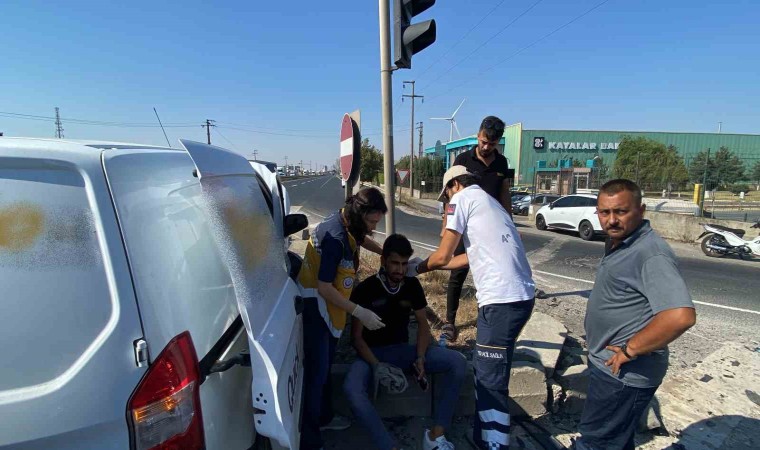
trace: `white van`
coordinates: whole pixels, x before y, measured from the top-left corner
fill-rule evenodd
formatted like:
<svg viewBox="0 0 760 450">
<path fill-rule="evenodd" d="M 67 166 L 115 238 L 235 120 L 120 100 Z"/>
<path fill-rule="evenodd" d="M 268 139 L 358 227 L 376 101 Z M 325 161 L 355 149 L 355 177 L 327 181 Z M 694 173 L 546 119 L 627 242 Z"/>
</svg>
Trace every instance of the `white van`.
<svg viewBox="0 0 760 450">
<path fill-rule="evenodd" d="M 299 260 L 287 254 L 282 238 L 307 226 L 303 215 L 285 215 L 284 203 L 244 157 L 223 149 L 185 140 L 182 150 L 126 144 L 1 137 L 0 142 L 0 341 L 4 345 L 0 373 L 0 447 L 7 449 L 249 449 L 255 446 L 298 448 L 302 377 L 301 298 L 295 279 Z M 275 219 L 278 203 L 283 206 Z"/>
</svg>

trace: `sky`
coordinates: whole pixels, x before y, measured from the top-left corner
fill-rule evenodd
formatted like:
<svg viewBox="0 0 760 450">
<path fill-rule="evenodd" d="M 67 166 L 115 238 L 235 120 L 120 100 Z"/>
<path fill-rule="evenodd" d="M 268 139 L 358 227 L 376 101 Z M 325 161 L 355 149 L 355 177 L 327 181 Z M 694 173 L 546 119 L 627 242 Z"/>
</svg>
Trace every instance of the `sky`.
<svg viewBox="0 0 760 450">
<path fill-rule="evenodd" d="M 216 120 L 211 142 L 252 158 L 254 148 L 261 160 L 331 166 L 339 154 L 340 123 L 343 113 L 362 110 L 362 135 L 382 149 L 378 7 L 377 1 L 230 1 L 223 3 L 186 1 L 78 2 L 3 1 L 0 28 L 3 43 L 0 61 L 0 130 L 7 136 L 55 137 L 54 108 L 59 106 L 66 138 L 120 141 L 167 145 L 152 109 L 156 107 L 173 147 L 179 138 L 206 141 L 205 119 Z M 424 147 L 448 140 L 449 123 L 429 119 L 448 116 L 466 98 L 456 118 L 462 136 L 475 134 L 482 117 L 496 114 L 508 123 L 522 122 L 526 129 L 556 129 L 715 132 L 722 121 L 722 132 L 760 134 L 760 2 L 749 0 L 714 2 L 687 0 L 442 0 L 413 20 L 437 20 L 437 42 L 413 57 L 412 69 L 393 73 L 394 159 L 410 153 L 410 101 L 401 102 L 403 80 L 415 80 L 418 96 L 414 122 L 424 122 Z"/>
</svg>

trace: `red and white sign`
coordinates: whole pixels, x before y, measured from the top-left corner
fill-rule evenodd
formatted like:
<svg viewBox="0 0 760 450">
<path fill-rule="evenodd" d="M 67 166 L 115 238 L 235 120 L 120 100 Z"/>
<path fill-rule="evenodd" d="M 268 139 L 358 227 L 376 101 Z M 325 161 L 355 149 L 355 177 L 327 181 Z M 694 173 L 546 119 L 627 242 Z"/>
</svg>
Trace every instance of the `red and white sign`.
<svg viewBox="0 0 760 450">
<path fill-rule="evenodd" d="M 408 176 L 410 171 L 407 169 L 398 169 L 397 172 L 399 178 L 400 184 L 404 183 Z"/>
<path fill-rule="evenodd" d="M 347 181 L 350 177 L 354 161 L 354 147 L 355 149 L 353 122 L 349 114 L 344 114 L 342 121 L 340 137 L 340 162 L 341 176 L 342 180 Z"/>
</svg>

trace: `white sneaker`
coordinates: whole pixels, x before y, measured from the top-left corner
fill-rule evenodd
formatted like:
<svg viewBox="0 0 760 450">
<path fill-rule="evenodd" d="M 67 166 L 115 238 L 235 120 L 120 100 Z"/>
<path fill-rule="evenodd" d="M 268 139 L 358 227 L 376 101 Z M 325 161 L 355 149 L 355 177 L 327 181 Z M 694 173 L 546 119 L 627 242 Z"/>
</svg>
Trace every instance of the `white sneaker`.
<svg viewBox="0 0 760 450">
<path fill-rule="evenodd" d="M 338 431 L 346 430 L 351 426 L 351 422 L 349 418 L 339 415 L 335 415 L 329 423 L 322 426 L 320 428 L 321 431 L 331 430 Z"/>
<path fill-rule="evenodd" d="M 429 440 L 429 430 L 424 430 L 422 444 L 423 442 L 423 450 L 455 450 L 454 444 L 447 440 L 444 435 L 440 436 L 434 440 Z"/>
</svg>

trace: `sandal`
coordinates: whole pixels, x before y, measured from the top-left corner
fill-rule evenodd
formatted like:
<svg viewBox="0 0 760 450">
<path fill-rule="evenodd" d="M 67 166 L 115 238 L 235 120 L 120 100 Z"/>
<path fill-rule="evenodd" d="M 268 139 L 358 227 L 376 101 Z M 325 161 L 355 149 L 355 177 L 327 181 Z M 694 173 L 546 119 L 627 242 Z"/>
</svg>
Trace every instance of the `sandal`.
<svg viewBox="0 0 760 450">
<path fill-rule="evenodd" d="M 447 323 L 442 326 L 442 330 L 441 337 L 451 342 L 456 341 L 458 335 L 458 331 L 454 325 L 450 323 Z"/>
</svg>

